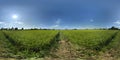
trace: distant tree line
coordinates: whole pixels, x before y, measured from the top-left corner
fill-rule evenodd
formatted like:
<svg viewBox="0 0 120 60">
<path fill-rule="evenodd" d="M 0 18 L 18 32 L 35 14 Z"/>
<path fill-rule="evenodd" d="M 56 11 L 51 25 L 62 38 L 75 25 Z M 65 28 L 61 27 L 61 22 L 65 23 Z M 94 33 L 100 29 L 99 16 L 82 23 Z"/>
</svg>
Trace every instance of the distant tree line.
<svg viewBox="0 0 120 60">
<path fill-rule="evenodd" d="M 42 28 L 44 29 L 40 28 L 36 28 L 24 29 L 25 28 L 18 29 L 18 27 L 14 27 L 16 28 L 13 27 L 11 28 L 1 28 L 0 30 L 56 30 L 54 29 L 50 29 Z"/>
<path fill-rule="evenodd" d="M 10 28 L 1 28 L 1 30 L 18 30 L 18 28 L 17 27 L 13 28 L 14 27 Z"/>
<path fill-rule="evenodd" d="M 120 30 L 120 29 L 114 26 L 113 26 L 109 28 L 99 28 L 87 29 L 83 29 L 84 30 Z M 64 29 L 67 30 L 81 30 L 81 29 L 77 29 L 76 28 L 72 29 Z"/>
<path fill-rule="evenodd" d="M 11 28 L 1 28 L 0 30 L 60 30 L 58 29 L 51 29 L 41 28 L 37 28 L 25 29 L 24 28 L 18 29 L 18 27 L 14 27 L 16 28 L 13 27 Z M 120 29 L 114 26 L 110 27 L 112 28 L 94 28 L 94 30 L 120 30 Z M 80 30 L 75 28 L 73 29 L 63 29 L 66 30 Z M 86 29 L 84 30 L 88 30 L 90 29 Z"/>
</svg>

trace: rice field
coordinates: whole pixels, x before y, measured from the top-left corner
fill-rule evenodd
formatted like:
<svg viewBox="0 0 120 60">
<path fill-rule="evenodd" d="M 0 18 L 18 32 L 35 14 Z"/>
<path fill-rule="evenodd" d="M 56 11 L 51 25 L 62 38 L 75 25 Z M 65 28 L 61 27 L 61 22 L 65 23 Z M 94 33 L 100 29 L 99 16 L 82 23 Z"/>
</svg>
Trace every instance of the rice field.
<svg viewBox="0 0 120 60">
<path fill-rule="evenodd" d="M 57 31 L 54 31 L 50 30 L 52 31 L 48 31 L 42 30 L 38 31 L 32 30 L 34 31 L 4 31 L 6 35 L 8 35 L 10 39 L 14 40 L 15 44 L 18 45 L 16 44 L 20 45 L 19 44 L 26 48 L 27 49 L 34 48 L 37 47 L 35 48 L 40 48 L 45 45 L 49 45 L 54 38 L 57 34 Z"/>
<path fill-rule="evenodd" d="M 62 31 L 62 32 L 64 36 L 63 39 L 68 39 L 69 40 L 74 44 L 80 46 L 78 47 L 83 47 L 87 48 L 96 49 L 96 50 L 101 48 L 108 43 L 109 43 L 109 40 L 113 40 L 112 39 L 115 35 L 117 32 L 116 30 L 112 31 L 114 30 L 66 30 Z"/>
<path fill-rule="evenodd" d="M 51 31 L 47 30 L 37 30 L 39 31 L 33 30 L 30 31 L 28 30 L 25 31 L 3 31 L 5 36 L 6 36 L 7 40 L 8 38 L 10 42 L 16 47 L 18 51 L 21 51 L 27 54 L 32 54 L 38 52 L 36 53 L 42 54 L 39 56 L 43 56 L 47 54 L 49 49 L 51 48 L 53 44 L 52 43 L 58 39 L 55 39 L 56 35 L 57 35 L 58 31 L 49 30 Z"/>
<path fill-rule="evenodd" d="M 118 45 L 120 45 L 120 31 L 118 30 L 1 30 L 0 33 L 0 51 L 1 55 L 0 56 L 15 56 L 23 58 L 35 57 L 42 58 L 50 56 L 52 57 L 56 56 L 55 52 L 57 52 L 57 58 L 61 58 L 58 56 L 62 55 L 65 56 L 62 54 L 66 53 L 66 56 L 67 55 L 71 55 L 71 53 L 68 54 L 68 51 L 67 54 L 64 50 L 63 48 L 68 49 L 65 51 L 71 50 L 69 51 L 77 54 L 74 56 L 78 58 L 85 57 L 100 56 L 100 53 L 103 52 L 108 52 L 109 50 L 114 53 L 110 53 L 112 54 L 116 54 L 115 58 L 116 57 L 120 57 L 120 55 L 118 53 L 120 53 L 119 49 L 120 49 Z M 60 47 L 63 51 L 60 51 L 59 48 Z M 116 49 L 117 53 L 115 52 Z M 6 54 L 9 53 L 11 54 Z M 66 57 L 69 58 L 71 57 Z M 72 49 L 71 47 L 72 45 Z M 82 57 L 81 55 L 82 53 Z M 73 56 L 72 58 L 74 58 Z M 6 55 L 3 55 L 4 54 Z"/>
</svg>

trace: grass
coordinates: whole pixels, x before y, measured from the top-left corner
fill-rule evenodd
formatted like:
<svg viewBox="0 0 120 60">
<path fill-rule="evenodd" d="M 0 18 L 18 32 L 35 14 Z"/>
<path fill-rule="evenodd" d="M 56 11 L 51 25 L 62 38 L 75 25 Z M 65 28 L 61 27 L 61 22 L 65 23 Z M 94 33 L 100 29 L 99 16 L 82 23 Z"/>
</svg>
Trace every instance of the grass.
<svg viewBox="0 0 120 60">
<path fill-rule="evenodd" d="M 116 57 L 119 57 L 120 55 L 117 53 L 120 53 L 119 49 L 120 49 L 119 45 L 120 41 L 120 31 L 116 30 L 60 30 L 62 31 L 54 30 L 7 30 L 2 30 L 4 31 L 0 31 L 0 50 L 1 56 L 5 56 L 3 54 L 7 54 L 6 56 L 10 56 L 12 55 L 17 57 L 18 58 L 30 58 L 32 57 L 43 58 L 47 56 L 50 56 L 51 50 L 52 49 L 54 48 L 55 49 L 59 48 L 61 46 L 61 48 L 67 47 L 65 46 L 60 45 L 59 41 L 60 42 L 61 42 L 65 40 L 65 43 L 63 44 L 68 44 L 73 45 L 72 48 L 64 48 L 70 50 L 70 51 L 75 50 L 72 52 L 76 53 L 77 57 L 78 58 L 85 57 L 98 56 L 100 55 L 99 52 L 113 52 L 110 54 L 114 55 L 114 53 Z M 57 51 L 62 51 L 63 50 L 59 50 Z M 8 54 L 9 52 L 11 54 Z M 61 56 L 63 55 L 61 54 L 60 54 Z M 75 48 L 76 50 L 73 49 Z M 65 51 L 67 51 L 66 49 Z M 58 53 L 60 52 L 56 52 Z M 116 51 L 118 52 L 115 52 Z"/>
<path fill-rule="evenodd" d="M 84 54 L 84 56 L 91 56 L 98 55 L 98 52 L 102 50 L 102 49 L 108 45 L 110 45 L 108 44 L 112 41 L 113 37 L 114 39 L 118 31 L 116 30 L 64 30 L 62 31 L 63 35 L 63 39 L 67 39 L 73 44 L 76 49 L 76 51 L 79 51 L 77 52 L 79 56 L 79 54 Z"/>
<path fill-rule="evenodd" d="M 118 32 L 114 30 L 66 30 L 62 31 L 63 34 L 65 39 L 68 39 L 74 44 L 88 48 L 92 48 L 90 49 L 97 47 L 98 44 L 99 46 L 100 42 L 102 47 L 102 42 L 104 44 L 108 44 L 104 42 L 108 41 L 107 40 L 111 38 L 112 40 L 112 36 L 116 34 L 114 33 Z"/>
<path fill-rule="evenodd" d="M 15 44 L 15 48 L 16 47 L 18 51 L 22 51 L 21 52 L 17 52 L 16 54 L 20 54 L 24 53 L 23 57 L 24 56 L 28 56 L 29 57 L 34 56 L 43 57 L 43 56 L 48 54 L 49 53 L 49 49 L 53 46 L 52 43 L 55 43 L 56 39 L 54 39 L 56 36 L 58 32 L 58 31 L 53 30 L 47 31 L 49 30 L 36 30 L 38 31 L 34 30 L 30 30 L 32 31 L 27 30 L 25 31 L 4 31 L 4 33 L 7 39 L 9 39 L 9 40 L 14 46 Z"/>
<path fill-rule="evenodd" d="M 120 31 L 119 31 L 115 38 L 114 38 L 108 46 L 107 45 L 105 49 L 104 47 L 106 53 L 106 50 L 108 54 L 109 52 L 109 54 L 117 59 L 120 59 Z"/>
<path fill-rule="evenodd" d="M 13 45 L 12 47 L 12 45 L 4 35 L 0 30 L 0 57 L 12 57 L 14 54 L 15 50 L 13 49 L 15 49 Z"/>
</svg>

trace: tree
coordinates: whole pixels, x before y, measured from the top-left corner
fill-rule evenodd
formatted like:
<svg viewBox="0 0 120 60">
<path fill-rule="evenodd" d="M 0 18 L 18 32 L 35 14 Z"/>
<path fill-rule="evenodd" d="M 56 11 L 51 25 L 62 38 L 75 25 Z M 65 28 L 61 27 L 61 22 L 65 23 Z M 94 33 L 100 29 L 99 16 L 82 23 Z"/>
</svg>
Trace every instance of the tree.
<svg viewBox="0 0 120 60">
<path fill-rule="evenodd" d="M 17 26 L 15 29 L 16 30 L 18 30 Z"/>
<path fill-rule="evenodd" d="M 108 29 L 110 30 L 119 30 L 119 29 L 113 26 L 110 28 Z"/>
<path fill-rule="evenodd" d="M 24 30 L 24 28 L 23 28 L 20 30 Z"/>
</svg>

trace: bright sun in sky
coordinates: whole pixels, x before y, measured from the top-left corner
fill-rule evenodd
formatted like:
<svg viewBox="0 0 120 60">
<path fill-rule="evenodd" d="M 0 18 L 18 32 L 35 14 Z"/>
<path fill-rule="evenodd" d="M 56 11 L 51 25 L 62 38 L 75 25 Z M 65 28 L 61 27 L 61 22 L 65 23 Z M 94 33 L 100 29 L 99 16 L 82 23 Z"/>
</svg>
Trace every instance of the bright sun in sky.
<svg viewBox="0 0 120 60">
<path fill-rule="evenodd" d="M 13 20 L 14 19 L 17 19 L 19 17 L 16 15 L 12 15 Z"/>
</svg>

